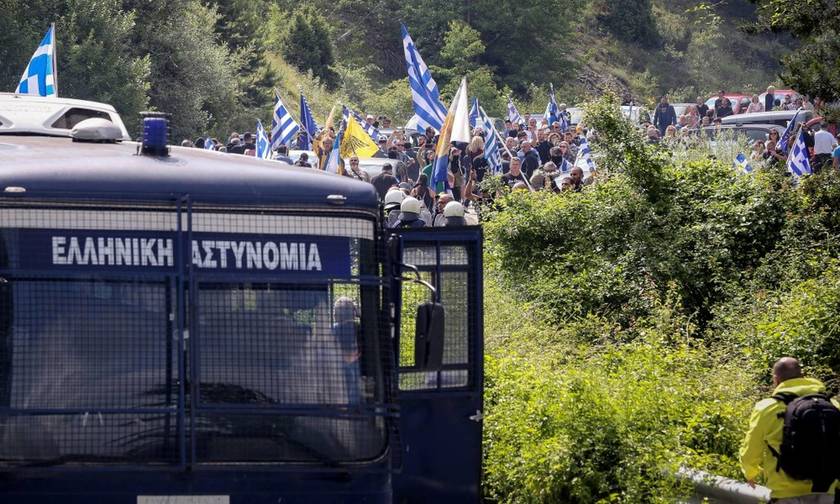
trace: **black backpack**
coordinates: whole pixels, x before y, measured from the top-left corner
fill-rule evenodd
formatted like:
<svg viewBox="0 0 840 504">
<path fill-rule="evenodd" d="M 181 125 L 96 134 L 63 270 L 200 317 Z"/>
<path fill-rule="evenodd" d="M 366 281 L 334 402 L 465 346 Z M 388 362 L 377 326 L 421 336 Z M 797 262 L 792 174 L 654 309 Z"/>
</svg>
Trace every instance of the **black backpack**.
<svg viewBox="0 0 840 504">
<path fill-rule="evenodd" d="M 799 397 L 791 393 L 779 393 L 771 397 L 786 404 L 786 411 L 778 414 L 784 421 L 782 443 L 778 452 L 770 446 L 770 451 L 777 459 L 777 471 L 781 469 L 792 478 L 798 480 L 812 480 L 812 492 L 826 492 L 835 480 L 840 478 L 840 410 L 831 403 L 828 396 L 824 394 L 811 394 Z"/>
</svg>

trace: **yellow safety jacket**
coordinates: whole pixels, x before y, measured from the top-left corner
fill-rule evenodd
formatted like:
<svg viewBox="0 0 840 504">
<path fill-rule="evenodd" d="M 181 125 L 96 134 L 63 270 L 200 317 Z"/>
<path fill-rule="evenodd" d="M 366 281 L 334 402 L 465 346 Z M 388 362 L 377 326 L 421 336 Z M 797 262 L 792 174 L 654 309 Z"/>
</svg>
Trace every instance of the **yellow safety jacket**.
<svg viewBox="0 0 840 504">
<path fill-rule="evenodd" d="M 740 461 L 744 475 L 749 480 L 757 480 L 762 471 L 766 479 L 766 485 L 771 491 L 771 498 L 777 499 L 802 496 L 812 493 L 812 482 L 808 480 L 793 480 L 782 470 L 777 468 L 777 460 L 768 447 L 770 445 L 778 454 L 781 446 L 784 421 L 778 414 L 786 412 L 786 404 L 771 397 L 757 403 L 752 411 L 748 431 L 740 450 Z M 825 385 L 817 379 L 809 378 L 796 378 L 781 382 L 772 393 L 792 393 L 798 396 L 825 392 Z M 837 481 L 829 488 L 829 493 L 833 494 Z M 840 406 L 836 399 L 831 399 L 835 406 Z"/>
</svg>

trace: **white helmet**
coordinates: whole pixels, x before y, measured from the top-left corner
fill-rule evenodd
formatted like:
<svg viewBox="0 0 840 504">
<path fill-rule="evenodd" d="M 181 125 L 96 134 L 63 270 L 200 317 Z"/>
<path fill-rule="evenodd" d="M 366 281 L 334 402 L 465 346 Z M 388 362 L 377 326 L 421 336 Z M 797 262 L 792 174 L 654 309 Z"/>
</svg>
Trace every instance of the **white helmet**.
<svg viewBox="0 0 840 504">
<path fill-rule="evenodd" d="M 459 217 L 463 218 L 465 214 L 465 210 L 462 204 L 456 201 L 453 201 L 446 204 L 444 208 L 443 214 L 445 218 L 454 217 Z"/>
<path fill-rule="evenodd" d="M 404 200 L 406 196 L 404 192 L 399 189 L 395 188 L 389 190 L 386 194 L 384 199 L 384 203 L 387 207 L 390 204 L 394 204 L 399 205 Z"/>
<path fill-rule="evenodd" d="M 419 215 L 421 210 L 421 202 L 417 199 L 411 196 L 406 196 L 403 200 L 400 206 L 401 213 L 408 213 L 415 214 Z"/>
</svg>

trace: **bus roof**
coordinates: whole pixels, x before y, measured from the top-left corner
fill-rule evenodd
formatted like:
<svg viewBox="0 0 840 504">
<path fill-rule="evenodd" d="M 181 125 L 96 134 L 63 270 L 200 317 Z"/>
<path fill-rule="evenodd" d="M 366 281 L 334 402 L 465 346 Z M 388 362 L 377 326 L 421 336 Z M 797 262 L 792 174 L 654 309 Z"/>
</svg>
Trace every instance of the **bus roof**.
<svg viewBox="0 0 840 504">
<path fill-rule="evenodd" d="M 169 157 L 137 155 L 138 143 L 126 142 L 114 144 L 73 142 L 70 138 L 37 136 L 0 135 L 0 195 L 7 197 L 16 196 L 82 199 L 98 198 L 140 201 L 169 200 L 180 195 L 189 194 L 192 202 L 202 204 L 295 206 L 326 206 L 344 197 L 343 207 L 376 209 L 378 205 L 377 195 L 371 184 L 307 168 L 293 167 L 281 162 L 262 160 L 242 155 L 221 153 L 192 148 L 172 147 Z M 25 189 L 25 193 L 11 192 L 10 187 Z"/>
</svg>

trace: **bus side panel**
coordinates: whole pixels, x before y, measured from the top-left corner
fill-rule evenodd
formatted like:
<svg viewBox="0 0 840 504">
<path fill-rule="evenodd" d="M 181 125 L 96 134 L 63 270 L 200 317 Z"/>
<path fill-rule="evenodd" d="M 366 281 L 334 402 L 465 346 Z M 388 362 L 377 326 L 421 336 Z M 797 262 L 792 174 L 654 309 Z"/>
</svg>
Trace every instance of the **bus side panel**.
<svg viewBox="0 0 840 504">
<path fill-rule="evenodd" d="M 210 471 L 190 473 L 149 471 L 145 472 L 104 472 L 62 473 L 31 475 L 0 473 L 0 501 L 17 504 L 154 504 L 166 502 L 172 504 L 334 504 L 350 502 L 377 504 L 388 504 L 392 502 L 390 477 L 387 472 L 351 475 L 347 472 L 325 473 L 285 472 Z"/>
</svg>

